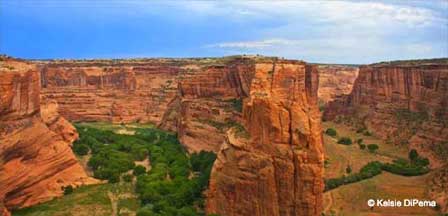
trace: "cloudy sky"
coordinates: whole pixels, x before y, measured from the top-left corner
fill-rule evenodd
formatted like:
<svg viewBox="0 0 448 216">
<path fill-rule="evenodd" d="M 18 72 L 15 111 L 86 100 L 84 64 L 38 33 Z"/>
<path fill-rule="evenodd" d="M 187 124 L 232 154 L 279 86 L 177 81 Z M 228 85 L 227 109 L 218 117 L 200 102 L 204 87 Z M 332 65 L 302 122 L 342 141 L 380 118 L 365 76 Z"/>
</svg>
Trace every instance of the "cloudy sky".
<svg viewBox="0 0 448 216">
<path fill-rule="evenodd" d="M 144 1 L 68 0 L 64 1 L 54 0 L 0 0 L 0 53 L 23 58 L 118 58 L 141 57 L 190 57 L 219 56 L 239 54 L 258 54 L 279 56 L 315 62 L 340 63 L 370 63 L 387 60 L 444 57 L 448 57 L 448 0 L 417 1 L 235 1 Z"/>
</svg>

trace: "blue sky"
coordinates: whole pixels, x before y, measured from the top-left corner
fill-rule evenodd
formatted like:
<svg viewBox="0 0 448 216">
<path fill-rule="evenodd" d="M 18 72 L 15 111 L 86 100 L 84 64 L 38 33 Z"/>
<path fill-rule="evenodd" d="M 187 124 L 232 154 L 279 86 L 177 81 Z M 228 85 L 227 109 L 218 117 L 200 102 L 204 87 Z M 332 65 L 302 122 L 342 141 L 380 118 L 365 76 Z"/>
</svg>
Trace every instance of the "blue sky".
<svg viewBox="0 0 448 216">
<path fill-rule="evenodd" d="M 0 53 L 22 58 L 120 58 L 143 57 L 190 57 L 221 56 L 239 54 L 254 54 L 271 55 L 316 62 L 341 63 L 370 63 L 388 60 L 444 57 L 448 57 L 448 1 L 299 1 L 147 1 L 63 0 L 0 0 Z"/>
</svg>

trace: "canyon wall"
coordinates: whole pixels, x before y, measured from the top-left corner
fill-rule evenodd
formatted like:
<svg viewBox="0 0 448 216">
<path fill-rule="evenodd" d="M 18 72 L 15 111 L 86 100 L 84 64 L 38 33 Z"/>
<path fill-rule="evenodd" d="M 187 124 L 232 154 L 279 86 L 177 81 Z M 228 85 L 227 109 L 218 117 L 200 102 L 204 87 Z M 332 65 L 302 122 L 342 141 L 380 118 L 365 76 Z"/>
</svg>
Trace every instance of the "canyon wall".
<svg viewBox="0 0 448 216">
<path fill-rule="evenodd" d="M 246 75 L 250 80 L 248 97 L 244 99 L 242 121 L 245 126 L 237 125 L 228 131 L 225 141 L 214 164 L 211 176 L 206 207 L 207 212 L 230 216 L 237 215 L 320 215 L 322 208 L 323 178 L 323 153 L 320 115 L 317 104 L 318 74 L 316 68 L 299 61 L 273 60 L 275 61 L 256 62 L 254 71 L 248 71 Z"/>
<path fill-rule="evenodd" d="M 176 79 L 181 68 L 168 62 L 154 60 L 153 62 L 138 62 L 116 63 L 112 61 L 51 62 L 41 65 L 42 89 L 43 100 L 55 100 L 59 106 L 59 113 L 70 121 L 99 121 L 119 123 L 138 122 L 160 122 L 167 105 L 175 98 L 177 91 L 177 84 Z"/>
<path fill-rule="evenodd" d="M 432 167 L 438 167 L 444 164 L 448 155 L 448 59 L 436 59 L 430 60 L 401 61 L 375 64 L 360 67 L 359 75 L 350 94 L 330 103 L 324 114 L 324 120 L 353 118 L 351 122 L 357 122 L 356 127 L 363 127 L 387 141 L 399 145 L 407 145 L 411 149 L 416 149 L 422 155 L 430 159 Z"/>
<path fill-rule="evenodd" d="M 42 107 L 47 107 L 49 111 L 56 110 L 64 117 L 72 121 L 103 121 L 119 123 L 138 122 L 156 124 L 161 128 L 177 132 L 181 143 L 191 152 L 205 150 L 219 152 L 217 163 L 214 168 L 207 207 L 208 212 L 216 212 L 225 215 L 251 214 L 256 208 L 258 215 L 319 215 L 322 203 L 323 179 L 323 158 L 320 120 L 317 99 L 318 76 L 316 68 L 299 61 L 281 60 L 276 58 L 256 57 L 228 57 L 214 59 L 161 59 L 127 60 L 61 61 L 39 62 L 42 79 Z M 251 139 L 244 139 L 246 127 Z M 238 146 L 240 142 L 246 143 L 244 149 Z M 236 155 L 228 155 L 229 151 Z M 49 122 L 58 122 L 54 119 Z"/>
<path fill-rule="evenodd" d="M 39 72 L 34 65 L 5 57 L 0 58 L 0 94 L 1 98 L 0 105 L 0 186 L 0 211 L 5 215 L 9 215 L 8 210 L 28 206 L 51 199 L 56 196 L 62 195 L 62 186 L 77 185 L 95 183 L 96 181 L 88 177 L 73 154 L 69 145 L 77 136 L 76 130 L 61 117 L 41 117 L 40 101 Z"/>
<path fill-rule="evenodd" d="M 341 65 L 331 65 L 327 64 L 325 65 L 318 65 L 319 75 L 319 82 L 318 97 L 321 104 L 325 104 L 338 98 L 344 95 L 348 95 L 352 90 L 355 81 L 358 75 L 359 67 L 355 66 Z"/>
<path fill-rule="evenodd" d="M 241 77 L 242 72 L 253 69 L 253 58 L 241 58 L 229 57 L 213 59 L 165 59 L 123 60 L 61 61 L 39 62 L 42 79 L 42 105 L 46 106 L 47 101 L 52 101 L 58 104 L 58 111 L 62 116 L 71 121 L 101 121 L 119 123 L 139 122 L 144 123 L 152 123 L 164 129 L 178 133 L 180 141 L 190 152 L 204 150 L 217 152 L 224 139 L 224 131 L 240 119 L 241 112 L 238 108 L 241 103 L 241 98 L 248 94 L 247 80 Z"/>
<path fill-rule="evenodd" d="M 42 92 L 42 106 L 46 107 L 47 101 L 54 102 L 59 106 L 58 111 L 64 118 L 73 121 L 101 121 L 119 123 L 139 122 L 144 123 L 152 123 L 164 129 L 177 132 L 181 142 L 190 152 L 203 150 L 217 152 L 225 138 L 225 131 L 241 119 L 242 98 L 248 96 L 250 77 L 245 77 L 246 71 L 254 71 L 254 62 L 263 59 L 270 59 L 265 57 L 227 57 L 223 58 L 181 59 L 101 60 L 79 61 L 53 61 L 35 62 L 40 65 Z M 322 94 L 332 98 L 347 90 L 354 73 L 352 67 L 332 66 L 325 66 L 324 81 L 327 92 Z M 336 80 L 348 80 L 341 85 L 337 85 Z"/>
</svg>

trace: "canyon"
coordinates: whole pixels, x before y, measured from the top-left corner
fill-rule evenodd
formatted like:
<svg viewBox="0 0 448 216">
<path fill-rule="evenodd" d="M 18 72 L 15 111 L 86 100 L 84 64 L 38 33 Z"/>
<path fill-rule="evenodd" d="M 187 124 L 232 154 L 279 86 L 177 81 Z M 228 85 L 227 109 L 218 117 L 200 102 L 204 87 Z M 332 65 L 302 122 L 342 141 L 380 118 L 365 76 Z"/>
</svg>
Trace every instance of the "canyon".
<svg viewBox="0 0 448 216">
<path fill-rule="evenodd" d="M 257 215 L 298 215 L 304 212 L 308 215 L 318 215 L 321 209 L 323 159 L 319 111 L 317 109 L 317 95 L 318 81 L 316 67 L 307 66 L 304 62 L 272 59 L 236 58 L 212 60 L 157 61 L 130 63 L 117 66 L 111 62 L 86 64 L 72 63 L 50 63 L 42 65 L 43 98 L 56 100 L 60 107 L 60 112 L 72 121 L 109 121 L 119 123 L 136 121 L 154 123 L 165 129 L 176 131 L 181 142 L 191 152 L 204 150 L 218 152 L 218 161 L 226 161 L 234 166 L 228 166 L 238 170 L 215 171 L 211 181 L 210 199 L 207 211 L 230 215 L 245 214 L 255 208 L 261 209 Z M 241 161 L 237 158 L 227 158 L 228 146 L 221 147 L 222 143 L 229 140 L 226 130 L 243 121 L 254 139 L 251 143 L 252 147 L 235 153 L 255 160 Z M 269 169 L 270 173 L 262 174 L 266 181 L 261 182 L 249 176 L 246 180 L 249 184 L 241 184 L 238 175 L 226 183 L 238 188 L 231 191 L 225 186 L 221 186 L 224 174 L 231 178 L 233 172 L 254 176 L 265 169 Z M 228 198 L 222 195 L 230 193 L 234 198 L 234 202 L 217 208 L 216 203 L 221 203 Z M 240 163 L 244 163 L 251 167 L 259 167 L 251 173 L 244 174 L 246 167 L 234 167 Z M 249 186 L 253 188 L 264 187 L 267 193 L 249 193 Z M 291 188 L 298 188 L 286 197 L 279 196 Z M 246 106 L 249 98 L 260 104 Z M 250 205 L 235 205 L 235 201 L 244 203 L 256 201 Z M 310 191 L 303 191 L 306 184 L 311 186 Z M 214 170 L 220 170 L 223 165 L 219 163 Z M 245 109 L 253 109 L 249 117 Z M 282 181 L 289 181 L 292 185 L 283 185 Z M 282 175 L 276 175 L 280 170 L 287 171 Z M 271 213 L 271 203 L 277 203 Z M 269 121 L 275 121 L 277 125 L 269 125 Z M 258 150 L 260 146 L 265 146 L 263 151 Z M 259 130 L 261 122 L 264 131 Z M 268 134 L 271 130 L 278 134 Z"/>
<path fill-rule="evenodd" d="M 446 161 L 447 155 L 448 127 L 448 60 L 444 59 L 437 60 L 402 61 L 372 64 L 360 67 L 359 75 L 350 94 L 341 97 L 329 104 L 324 114 L 324 120 L 332 120 L 337 119 L 348 122 L 359 129 L 365 129 L 372 133 L 393 144 L 406 146 L 410 149 L 416 149 L 420 154 L 430 159 L 432 168 L 441 167 Z"/>
<path fill-rule="evenodd" d="M 67 177 L 63 166 L 61 172 L 56 174 L 43 170 L 35 169 L 36 173 L 43 172 L 53 177 L 42 175 L 42 181 L 51 182 L 53 178 L 58 178 L 58 184 L 53 184 L 52 193 L 43 198 L 39 197 L 22 202 L 12 202 L 5 198 L 5 204 L 8 209 L 27 206 L 47 200 L 48 197 L 62 195 L 61 186 L 68 185 L 90 184 L 95 181 L 87 177 L 70 151 L 70 145 L 77 137 L 76 131 L 67 121 L 73 122 L 152 123 L 163 129 L 177 132 L 180 141 L 189 152 L 208 151 L 221 152 L 221 145 L 229 139 L 227 131 L 231 128 L 240 128 L 247 115 L 242 113 L 250 94 L 255 94 L 253 89 L 261 79 L 272 84 L 269 88 L 278 99 L 268 100 L 262 103 L 277 103 L 271 107 L 277 109 L 282 124 L 291 124 L 291 127 L 277 125 L 271 126 L 281 130 L 274 139 L 264 142 L 268 149 L 273 148 L 277 142 L 282 153 L 264 152 L 260 163 L 272 162 L 266 155 L 273 154 L 278 161 L 271 165 L 274 170 L 288 168 L 290 172 L 281 177 L 269 176 L 270 181 L 276 181 L 279 185 L 282 178 L 295 179 L 302 178 L 297 184 L 280 187 L 278 192 L 286 191 L 289 186 L 297 187 L 297 191 L 290 194 L 294 206 L 288 211 L 292 214 L 298 214 L 303 211 L 318 213 L 321 207 L 323 158 L 317 103 L 317 70 L 300 61 L 261 57 L 227 57 L 214 59 L 166 59 L 74 61 L 66 60 L 22 62 L 33 67 L 32 75 L 28 74 L 23 79 L 34 77 L 32 97 L 35 115 L 29 126 L 33 128 L 41 125 L 53 132 L 59 143 L 64 143 L 64 153 L 54 158 L 59 158 L 73 174 Z M 45 139 L 41 142 L 31 140 L 36 147 L 48 150 L 52 147 Z M 9 174 L 16 175 L 12 172 L 8 171 L 8 175 L 2 175 L 5 181 L 16 181 Z M 14 64 L 12 74 L 26 72 Z M 314 185 L 309 192 L 299 191 L 305 185 Z M 252 134 L 258 133 L 256 127 L 245 124 Z M 19 145 L 6 136 L 5 141 L 20 149 Z M 4 104 L 5 110 L 14 109 L 12 103 Z M 215 187 L 215 192 L 224 193 L 226 188 Z M 283 208 L 290 201 L 282 200 L 278 205 Z M 51 164 L 48 169 L 58 168 L 58 161 Z M 21 62 L 7 58 L 3 60 L 6 68 L 9 61 Z M 7 135 L 15 133 L 17 139 L 24 134 L 7 131 Z M 36 129 L 32 129 L 33 136 L 42 136 Z M 254 194 L 253 199 L 263 199 L 262 194 Z M 288 93 L 292 89 L 296 96 L 289 98 Z M 42 166 L 37 157 L 33 163 Z M 236 196 L 245 191 L 235 191 Z M 5 85 L 9 84 L 11 80 L 5 80 Z M 302 147 L 306 149 L 302 151 L 295 150 Z M 2 123 L 10 122 L 2 119 Z M 13 90 L 5 89 L 7 93 Z M 259 111 L 253 110 L 254 115 Z M 36 189 L 35 193 L 42 192 Z M 302 121 L 301 117 L 308 119 Z M 287 75 L 294 72 L 293 76 Z"/>
<path fill-rule="evenodd" d="M 79 136 L 70 122 L 105 122 L 118 124 L 139 123 L 151 123 L 161 129 L 176 133 L 180 142 L 188 152 L 212 151 L 217 154 L 206 193 L 205 211 L 222 215 L 320 215 L 323 209 L 324 169 L 324 155 L 321 120 L 346 123 L 356 130 L 368 131 L 391 144 L 417 150 L 419 154 L 430 159 L 432 168 L 437 170 L 431 184 L 431 194 L 446 212 L 446 161 L 448 145 L 448 114 L 446 108 L 448 104 L 448 63 L 446 59 L 388 62 L 361 66 L 312 64 L 301 61 L 259 56 L 231 56 L 220 58 L 77 60 L 42 60 L 26 61 L 5 57 L 0 58 L 0 106 L 0 185 L 7 185 L 0 190 L 0 206 L 6 211 L 33 205 L 63 194 L 61 187 L 100 183 L 88 176 L 72 152 L 70 146 Z"/>
</svg>

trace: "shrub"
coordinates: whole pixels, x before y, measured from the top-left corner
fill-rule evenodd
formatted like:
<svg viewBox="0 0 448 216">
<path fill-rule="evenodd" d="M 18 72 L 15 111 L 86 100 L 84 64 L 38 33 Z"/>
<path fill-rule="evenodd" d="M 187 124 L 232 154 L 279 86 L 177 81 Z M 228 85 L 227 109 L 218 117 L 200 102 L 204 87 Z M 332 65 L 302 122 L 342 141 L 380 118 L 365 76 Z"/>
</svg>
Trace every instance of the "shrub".
<svg viewBox="0 0 448 216">
<path fill-rule="evenodd" d="M 349 174 L 352 172 L 352 169 L 350 165 L 347 165 L 346 169 L 346 173 Z"/>
<path fill-rule="evenodd" d="M 430 163 L 428 159 L 426 158 L 422 158 L 420 157 L 414 162 L 416 166 L 420 166 L 425 167 L 429 165 Z"/>
<path fill-rule="evenodd" d="M 337 178 L 327 179 L 325 181 L 325 191 L 327 191 L 338 187 L 342 185 L 348 184 L 360 181 L 366 179 L 371 178 L 381 173 L 382 171 L 382 164 L 377 161 L 373 161 L 375 162 L 370 162 L 363 167 L 361 168 L 360 172 L 346 176 L 345 175 L 341 177 Z"/>
<path fill-rule="evenodd" d="M 362 138 L 358 138 L 360 139 L 356 139 L 358 140 L 356 141 L 358 144 L 362 144 L 363 143 L 363 139 Z"/>
<path fill-rule="evenodd" d="M 367 131 L 364 131 L 363 135 L 367 136 L 371 136 L 372 135 L 371 132 Z"/>
<path fill-rule="evenodd" d="M 77 144 L 75 143 L 72 148 L 75 154 L 82 156 L 88 154 L 89 150 L 89 147 L 85 144 Z"/>
<path fill-rule="evenodd" d="M 418 159 L 419 156 L 416 150 L 414 149 L 412 149 L 409 153 L 409 155 L 408 156 L 411 161 L 416 161 L 414 160 Z"/>
<path fill-rule="evenodd" d="M 352 143 L 352 142 L 351 138 L 347 137 L 343 137 L 339 139 L 337 143 L 340 144 L 347 145 L 351 145 Z"/>
<path fill-rule="evenodd" d="M 132 182 L 133 178 L 133 176 L 129 174 L 127 174 L 122 177 L 123 181 L 128 182 Z"/>
<path fill-rule="evenodd" d="M 63 187 L 63 194 L 66 195 L 73 193 L 73 187 L 71 185 L 67 185 L 69 186 Z"/>
<path fill-rule="evenodd" d="M 325 132 L 326 134 L 332 137 L 336 137 L 337 135 L 337 131 L 336 130 L 332 128 L 328 128 Z"/>
<path fill-rule="evenodd" d="M 141 165 L 136 165 L 138 166 L 135 166 L 133 170 L 133 174 L 136 176 L 138 176 L 145 173 L 146 172 L 146 168 L 145 167 Z"/>
<path fill-rule="evenodd" d="M 157 214 L 154 214 L 151 210 L 146 208 L 141 208 L 143 209 L 139 209 L 137 212 L 136 216 L 154 216 Z"/>
<path fill-rule="evenodd" d="M 376 144 L 370 144 L 368 145 L 367 146 L 367 147 L 370 152 L 374 152 L 378 150 L 379 148 L 380 147 Z"/>
<path fill-rule="evenodd" d="M 360 144 L 359 146 L 361 150 L 364 150 L 366 147 L 366 145 L 364 144 Z"/>
<path fill-rule="evenodd" d="M 329 159 L 325 159 L 324 162 L 324 167 L 327 168 L 330 164 L 330 160 Z"/>
<path fill-rule="evenodd" d="M 390 164 L 392 163 L 387 163 L 383 165 L 382 169 L 389 172 L 400 175 L 407 176 L 417 176 L 425 174 L 429 172 L 429 169 L 421 166 L 403 165 L 401 165 L 396 163 Z"/>
<path fill-rule="evenodd" d="M 225 102 L 230 102 L 232 106 L 233 109 L 238 112 L 242 112 L 243 106 L 243 100 L 240 98 L 233 98 L 235 99 L 225 100 Z"/>
</svg>

